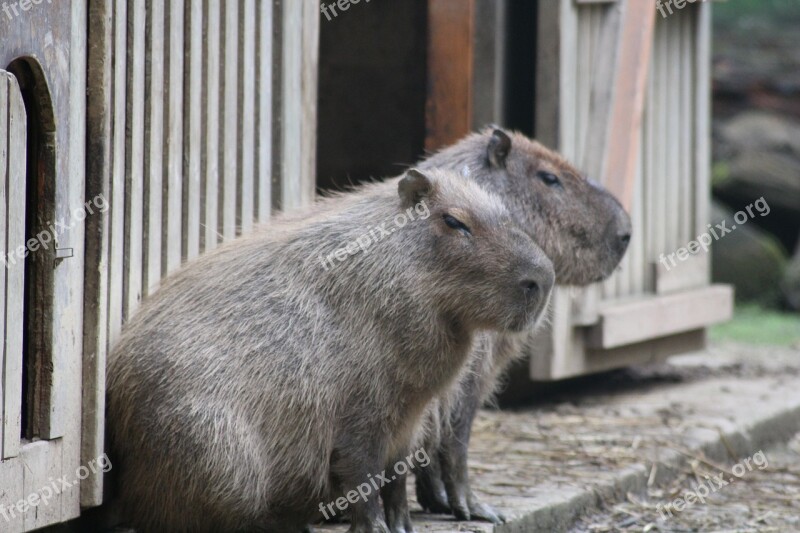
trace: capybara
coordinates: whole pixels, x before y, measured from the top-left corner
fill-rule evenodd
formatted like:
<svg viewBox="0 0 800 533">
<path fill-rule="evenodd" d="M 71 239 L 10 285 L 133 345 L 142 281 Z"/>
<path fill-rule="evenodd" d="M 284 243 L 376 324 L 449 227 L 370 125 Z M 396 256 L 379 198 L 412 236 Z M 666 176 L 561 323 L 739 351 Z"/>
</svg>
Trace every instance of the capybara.
<svg viewBox="0 0 800 533">
<path fill-rule="evenodd" d="M 521 134 L 490 127 L 436 153 L 418 165 L 420 169 L 435 168 L 452 169 L 501 198 L 522 230 L 532 237 L 553 262 L 558 285 L 585 285 L 607 278 L 616 268 L 627 249 L 631 231 L 630 219 L 618 201 L 599 184 L 585 177 L 558 154 Z M 429 409 L 427 428 L 440 426 L 440 431 L 429 431 L 424 442 L 433 462 L 425 469 L 416 472 L 418 500 L 423 507 L 434 512 L 452 513 L 461 520 L 482 519 L 497 522 L 504 520 L 500 513 L 479 501 L 470 489 L 467 468 L 467 451 L 472 423 L 478 408 L 496 389 L 499 377 L 512 361 L 523 353 L 521 336 L 505 336 L 501 333 L 480 338 L 464 372 L 449 393 L 439 398 Z"/>
<path fill-rule="evenodd" d="M 325 200 L 298 216 L 284 217 L 193 261 L 169 277 L 126 326 L 108 361 L 108 427 L 119 466 L 118 488 L 125 513 L 133 525 L 144 531 L 301 531 L 331 497 L 354 490 L 407 452 L 426 406 L 436 396 L 444 395 L 461 373 L 478 331 L 523 332 L 539 321 L 554 283 L 552 264 L 526 233 L 519 230 L 501 201 L 475 184 L 447 171 L 431 169 L 424 172 L 410 170 L 401 179 L 365 186 L 343 201 Z M 350 532 L 389 532 L 376 494 L 368 494 L 349 505 Z M 392 494 L 382 494 L 393 531 L 411 531 L 404 484 L 392 482 Z"/>
</svg>

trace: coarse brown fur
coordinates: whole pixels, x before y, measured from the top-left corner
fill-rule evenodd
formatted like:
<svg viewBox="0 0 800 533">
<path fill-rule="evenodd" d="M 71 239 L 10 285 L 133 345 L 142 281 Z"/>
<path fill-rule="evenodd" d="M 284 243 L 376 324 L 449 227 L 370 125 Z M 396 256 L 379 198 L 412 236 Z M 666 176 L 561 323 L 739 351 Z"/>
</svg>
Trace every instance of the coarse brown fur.
<svg viewBox="0 0 800 533">
<path fill-rule="evenodd" d="M 300 531 L 322 503 L 360 483 L 406 452 L 423 411 L 434 396 L 444 395 L 461 371 L 478 330 L 522 330 L 539 320 L 554 282 L 552 264 L 530 238 L 516 227 L 501 201 L 474 184 L 444 171 L 427 170 L 424 175 L 410 170 L 402 180 L 366 186 L 344 201 L 326 200 L 298 216 L 278 217 L 272 224 L 189 263 L 169 278 L 126 327 L 108 362 L 108 423 L 113 450 L 119 465 L 119 489 L 128 518 L 144 531 Z M 388 531 L 378 511 L 377 493 L 351 506 L 352 532 Z M 352 246 L 370 230 L 402 216 L 421 215 L 421 205 L 427 212 L 359 251 Z M 407 508 L 392 517 L 393 529 L 411 529 Z M 325 262 L 343 246 L 352 252 L 343 260 Z"/>
</svg>

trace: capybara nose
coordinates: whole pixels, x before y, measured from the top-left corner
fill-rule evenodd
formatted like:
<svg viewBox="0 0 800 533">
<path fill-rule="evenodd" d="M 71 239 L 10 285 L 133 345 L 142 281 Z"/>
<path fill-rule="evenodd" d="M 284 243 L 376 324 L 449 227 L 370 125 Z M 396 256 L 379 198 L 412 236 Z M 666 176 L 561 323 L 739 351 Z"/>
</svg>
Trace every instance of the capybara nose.
<svg viewBox="0 0 800 533">
<path fill-rule="evenodd" d="M 527 279 L 521 282 L 522 287 L 526 298 L 535 298 L 539 293 L 539 284 L 535 280 Z"/>
<path fill-rule="evenodd" d="M 631 235 L 628 231 L 618 236 L 618 248 L 620 251 L 620 253 L 624 253 L 630 243 Z"/>
</svg>

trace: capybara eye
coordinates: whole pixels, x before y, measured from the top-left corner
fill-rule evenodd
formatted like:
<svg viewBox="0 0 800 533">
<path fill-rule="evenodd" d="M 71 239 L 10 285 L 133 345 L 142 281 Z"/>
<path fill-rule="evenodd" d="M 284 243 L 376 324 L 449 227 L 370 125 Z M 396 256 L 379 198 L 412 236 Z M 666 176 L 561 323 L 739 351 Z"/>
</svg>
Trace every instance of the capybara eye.
<svg viewBox="0 0 800 533">
<path fill-rule="evenodd" d="M 559 178 L 555 175 L 549 172 L 542 171 L 537 172 L 537 177 L 543 181 L 547 185 L 552 187 L 561 185 Z"/>
<path fill-rule="evenodd" d="M 462 222 L 456 218 L 448 214 L 443 214 L 443 219 L 447 226 L 453 229 L 458 230 L 467 235 L 471 235 L 471 230 Z"/>
</svg>

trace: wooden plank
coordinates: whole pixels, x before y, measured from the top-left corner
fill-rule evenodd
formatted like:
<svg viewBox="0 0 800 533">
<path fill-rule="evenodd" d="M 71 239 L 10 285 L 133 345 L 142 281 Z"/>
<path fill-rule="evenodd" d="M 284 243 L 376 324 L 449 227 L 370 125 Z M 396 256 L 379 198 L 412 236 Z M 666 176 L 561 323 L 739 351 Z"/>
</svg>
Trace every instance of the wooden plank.
<svg viewBox="0 0 800 533">
<path fill-rule="evenodd" d="M 537 10 L 536 77 L 535 75 L 536 93 L 535 135 L 541 143 L 559 150 L 562 125 L 560 118 L 561 102 L 561 72 L 564 66 L 561 61 L 562 38 L 561 34 L 563 25 L 562 16 L 561 2 L 538 2 Z"/>
<path fill-rule="evenodd" d="M 613 97 L 608 132 L 610 143 L 603 167 L 604 182 L 609 190 L 619 198 L 623 206 L 630 210 L 640 138 L 639 134 L 644 103 L 645 86 L 652 43 L 656 12 L 648 2 L 625 2 L 623 10 L 619 44 L 617 49 L 618 57 L 614 81 Z"/>
<path fill-rule="evenodd" d="M 701 251 L 696 254 L 689 255 L 686 261 L 676 261 L 676 266 L 665 256 L 663 262 L 655 262 L 650 265 L 654 270 L 655 286 L 656 294 L 662 295 L 701 287 L 707 284 L 707 258 L 703 256 L 710 252 Z"/>
<path fill-rule="evenodd" d="M 159 0 L 148 4 L 146 27 L 146 41 L 147 51 L 146 74 L 145 157 L 145 179 L 143 245 L 143 290 L 146 295 L 152 294 L 158 287 L 161 279 L 162 257 L 162 194 L 164 166 L 164 98 L 165 94 L 164 63 L 165 19 L 164 2 Z"/>
<path fill-rule="evenodd" d="M 141 300 L 142 294 L 143 195 L 144 183 L 145 61 L 145 30 L 146 6 L 144 2 L 128 2 L 127 9 L 128 24 L 126 49 L 127 57 L 126 110 L 126 146 L 124 224 L 124 253 L 123 320 L 129 319 L 137 309 Z"/>
<path fill-rule="evenodd" d="M 6 296 L 6 282 L 8 266 L 12 264 L 10 254 L 15 248 L 14 243 L 8 239 L 8 207 L 9 155 L 12 151 L 12 129 L 9 125 L 9 117 L 11 110 L 9 103 L 9 91 L 13 79 L 15 84 L 14 76 L 4 71 L 0 71 L 0 251 L 3 255 L 3 273 L 0 277 L 0 325 L 0 338 L 5 339 L 9 312 L 19 312 Z M 20 414 L 16 414 L 5 407 L 5 397 L 17 389 L 13 383 L 7 386 L 6 381 L 15 382 L 15 375 L 9 374 L 7 378 L 4 371 L 0 376 L 0 414 L 4 418 L 0 427 L 0 460 L 18 455 L 19 439 L 19 430 L 14 431 L 15 425 L 20 423 Z M 0 345 L 0 365 L 5 368 L 7 358 L 14 358 L 14 354 L 9 354 L 4 341 Z M 10 303 L 12 308 L 8 309 Z"/>
<path fill-rule="evenodd" d="M 472 89 L 471 129 L 476 130 L 492 123 L 503 124 L 503 99 L 505 38 L 506 34 L 505 12 L 507 8 L 506 0 L 475 0 L 473 48 Z"/>
<path fill-rule="evenodd" d="M 239 50 L 239 110 L 240 140 L 237 144 L 239 161 L 237 185 L 237 225 L 240 233 L 248 233 L 252 230 L 254 217 L 255 147 L 256 53 L 256 9 L 255 0 L 240 0 Z"/>
<path fill-rule="evenodd" d="M 426 133 L 425 146 L 426 150 L 432 151 L 454 142 L 469 132 L 472 124 L 473 39 L 475 20 L 475 0 L 428 0 L 428 92 L 426 100 Z"/>
<path fill-rule="evenodd" d="M 99 456 L 104 448 L 105 390 L 105 364 L 107 352 L 109 221 L 109 211 L 96 213 L 85 221 L 85 246 L 83 359 L 82 363 L 81 446 L 81 460 Z M 86 198 L 104 197 L 110 199 L 112 107 L 113 34 L 112 29 L 113 0 L 90 0 L 88 7 L 88 29 L 92 38 L 88 51 L 86 136 L 88 143 L 86 154 Z M 92 475 L 80 484 L 80 503 L 84 508 L 102 504 L 103 476 Z"/>
<path fill-rule="evenodd" d="M 601 322 L 587 332 L 587 345 L 593 348 L 612 348 L 701 328 L 727 320 L 732 316 L 733 306 L 733 288 L 727 285 L 714 285 L 705 288 L 627 302 L 614 303 L 600 312 Z"/>
<path fill-rule="evenodd" d="M 127 73 L 125 53 L 114 53 L 114 113 L 113 118 L 112 177 L 110 194 L 111 216 L 110 233 L 108 319 L 109 317 L 109 342 L 113 345 L 120 333 L 123 319 L 123 276 L 124 228 L 125 181 L 126 113 L 126 77 Z M 127 39 L 127 8 L 125 0 L 116 0 L 115 7 L 114 48 L 118 51 L 125 51 Z"/>
<path fill-rule="evenodd" d="M 3 458 L 16 457 L 20 452 L 23 358 L 24 314 L 23 307 L 25 286 L 24 281 L 25 261 L 17 256 L 17 261 L 9 261 L 5 268 L 5 303 L 6 325 L 4 333 L 5 352 L 3 362 Z M 27 122 L 26 113 L 19 86 L 13 76 L 6 74 L 8 117 L 7 121 L 8 143 L 5 195 L 7 200 L 6 215 L 6 254 L 25 246 Z"/>
<path fill-rule="evenodd" d="M 203 152 L 203 168 L 201 192 L 201 203 L 202 249 L 208 251 L 216 248 L 220 237 L 217 230 L 219 223 L 219 182 L 220 172 L 219 165 L 221 138 L 220 131 L 221 62 L 222 37 L 221 30 L 222 13 L 220 0 L 204 0 L 204 14 L 203 21 L 204 47 L 203 52 L 206 60 L 204 102 L 205 113 L 202 144 L 205 148 Z"/>
<path fill-rule="evenodd" d="M 12 259 L 8 256 L 13 250 L 13 244 L 8 241 L 8 197 L 7 193 L 10 144 L 9 116 L 10 112 L 9 99 L 9 87 L 14 76 L 0 69 L 0 251 L 3 255 L 3 270 L 0 276 L 0 334 L 2 339 L 6 338 L 7 323 L 14 321 L 7 309 L 6 283 L 7 273 L 7 267 Z M 0 460 L 17 455 L 12 441 L 7 453 L 5 443 L 6 439 L 13 441 L 12 434 L 14 423 L 14 414 L 6 410 L 4 400 L 7 393 L 6 379 L 0 371 L 0 415 L 2 419 L 0 426 Z M 1 342 L 0 347 L 0 368 L 4 368 L 7 355 L 6 342 Z M 6 425 L 10 426 L 7 435 Z"/>
<path fill-rule="evenodd" d="M 50 491 L 52 494 L 47 503 L 41 502 L 36 506 L 28 507 L 23 516 L 24 530 L 28 531 L 59 523 L 64 518 L 62 512 L 62 502 L 65 496 L 61 491 L 63 487 L 58 480 L 65 474 L 67 482 L 71 484 L 77 481 L 77 476 L 72 472 L 62 474 L 61 463 L 63 447 L 63 440 L 39 441 L 26 444 L 22 451 L 21 459 L 24 464 L 23 475 L 23 496 L 28 499 L 33 493 L 44 494 L 45 487 L 53 488 L 54 484 L 60 489 Z"/>
<path fill-rule="evenodd" d="M 667 114 L 667 123 L 668 135 L 663 139 L 670 139 L 674 141 L 663 143 L 668 151 L 666 179 L 664 183 L 665 193 L 665 207 L 672 216 L 667 216 L 664 220 L 667 249 L 674 250 L 685 242 L 681 237 L 680 230 L 680 184 L 682 180 L 680 160 L 686 155 L 681 151 L 681 142 L 682 132 L 680 128 L 680 118 L 685 108 L 681 108 L 680 93 L 681 56 L 680 51 L 681 43 L 680 26 L 682 21 L 676 19 L 665 25 L 666 43 L 669 52 L 666 57 L 669 79 L 673 82 L 668 86 L 664 87 L 667 97 L 667 106 L 664 110 Z"/>
<path fill-rule="evenodd" d="M 184 91 L 185 111 L 183 115 L 183 143 L 185 152 L 183 174 L 182 241 L 182 260 L 198 257 L 200 250 L 200 237 L 201 181 L 203 150 L 202 142 L 204 85 L 203 80 L 203 18 L 204 4 L 203 0 L 187 0 L 187 8 L 185 12 L 185 36 Z"/>
<path fill-rule="evenodd" d="M 697 329 L 686 332 L 649 340 L 643 342 L 606 350 L 596 350 L 590 349 L 586 351 L 581 371 L 575 374 L 557 376 L 552 379 L 562 379 L 577 375 L 595 373 L 637 365 L 647 365 L 664 361 L 672 356 L 701 350 L 706 347 L 706 333 L 704 329 Z"/>
<path fill-rule="evenodd" d="M 24 464 L 18 460 L 8 460 L 6 461 L 0 461 L 0 484 L 3 488 L 0 492 L 0 508 L 6 510 L 7 518 L 3 516 L 3 533 L 19 533 L 23 531 L 23 517 L 22 513 L 18 512 L 15 506 L 23 497 L 23 490 Z"/>
<path fill-rule="evenodd" d="M 222 40 L 224 56 L 223 65 L 222 141 L 217 148 L 219 152 L 219 159 L 223 166 L 220 174 L 219 193 L 219 224 L 218 229 L 224 241 L 228 241 L 236 237 L 236 199 L 238 172 L 237 145 L 239 141 L 238 114 L 238 1 L 226 2 L 223 12 L 224 23 Z"/>
<path fill-rule="evenodd" d="M 162 275 L 170 274 L 181 265 L 183 181 L 183 126 L 184 104 L 183 100 L 184 84 L 183 78 L 184 70 L 184 0 L 169 0 L 167 13 L 168 43 L 168 51 L 165 55 L 165 71 L 167 78 L 167 88 L 165 96 L 166 107 L 165 144 L 166 162 L 163 178 L 163 192 Z"/>
<path fill-rule="evenodd" d="M 695 128 L 694 145 L 695 154 L 694 167 L 694 234 L 698 235 L 706 231 L 706 226 L 710 219 L 710 185 L 711 151 L 710 143 L 711 133 L 711 5 L 705 3 L 695 6 L 698 10 L 696 35 L 697 47 L 695 54 L 696 61 L 694 74 L 696 103 L 694 109 Z M 710 256 L 706 254 L 706 263 L 707 279 L 710 279 Z"/>
<path fill-rule="evenodd" d="M 289 210 L 313 202 L 315 190 L 317 88 L 318 51 L 319 41 L 319 15 L 317 2 L 281 2 L 282 25 L 280 31 L 282 41 L 280 49 L 281 65 L 280 77 L 281 89 L 279 104 L 281 119 L 278 126 L 280 153 L 279 189 L 280 193 L 279 208 Z"/>
<path fill-rule="evenodd" d="M 273 5 L 269 2 L 258 2 L 258 55 L 257 59 L 258 107 L 257 143 L 258 149 L 258 158 L 256 182 L 256 202 L 255 209 L 259 223 L 267 223 L 271 212 L 271 178 L 273 162 L 272 155 L 273 142 L 272 138 L 273 96 L 273 68 L 279 68 L 279 64 L 273 63 Z"/>
</svg>

